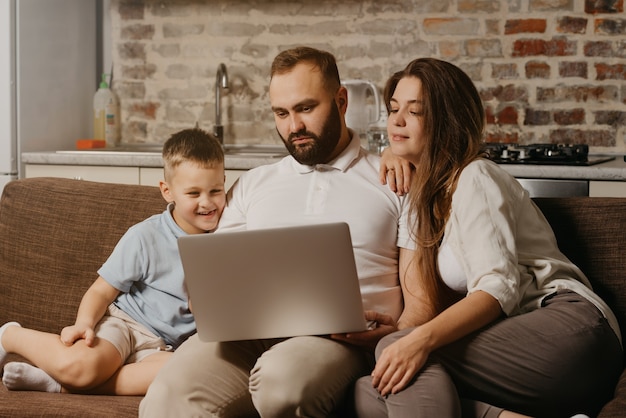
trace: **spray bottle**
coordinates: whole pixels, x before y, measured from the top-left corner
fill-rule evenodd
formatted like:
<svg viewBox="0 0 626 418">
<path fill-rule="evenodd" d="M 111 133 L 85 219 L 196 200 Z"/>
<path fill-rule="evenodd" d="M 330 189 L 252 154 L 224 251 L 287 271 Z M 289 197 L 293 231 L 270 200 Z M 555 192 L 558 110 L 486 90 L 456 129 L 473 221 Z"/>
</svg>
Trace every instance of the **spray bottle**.
<svg viewBox="0 0 626 418">
<path fill-rule="evenodd" d="M 94 139 L 104 139 L 107 147 L 114 147 L 118 145 L 120 141 L 119 128 L 119 104 L 116 96 L 110 89 L 106 80 L 107 74 L 103 73 L 100 85 L 94 96 L 93 104 L 94 114 Z"/>
</svg>

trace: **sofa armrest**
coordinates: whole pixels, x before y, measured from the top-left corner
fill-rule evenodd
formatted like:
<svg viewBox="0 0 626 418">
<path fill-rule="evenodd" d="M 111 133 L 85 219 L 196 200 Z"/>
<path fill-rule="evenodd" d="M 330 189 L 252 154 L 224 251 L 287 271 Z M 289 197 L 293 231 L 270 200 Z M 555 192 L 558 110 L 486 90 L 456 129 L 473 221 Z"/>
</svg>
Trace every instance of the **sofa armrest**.
<svg viewBox="0 0 626 418">
<path fill-rule="evenodd" d="M 610 402 L 605 405 L 599 414 L 597 418 L 623 418 L 626 413 L 626 370 L 624 370 L 621 375 L 618 381 L 614 394 L 614 398 Z"/>
</svg>

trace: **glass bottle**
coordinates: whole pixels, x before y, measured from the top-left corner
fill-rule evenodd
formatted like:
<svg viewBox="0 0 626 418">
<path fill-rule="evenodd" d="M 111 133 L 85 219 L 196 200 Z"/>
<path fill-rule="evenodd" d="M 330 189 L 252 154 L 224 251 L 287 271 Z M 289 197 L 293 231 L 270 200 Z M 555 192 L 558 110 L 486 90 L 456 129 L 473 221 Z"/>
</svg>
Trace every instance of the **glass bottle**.
<svg viewBox="0 0 626 418">
<path fill-rule="evenodd" d="M 387 109 L 383 102 L 380 109 L 378 120 L 368 125 L 366 134 L 368 146 L 368 150 L 373 153 L 380 155 L 383 149 L 387 147 L 389 144 L 387 129 Z"/>
</svg>

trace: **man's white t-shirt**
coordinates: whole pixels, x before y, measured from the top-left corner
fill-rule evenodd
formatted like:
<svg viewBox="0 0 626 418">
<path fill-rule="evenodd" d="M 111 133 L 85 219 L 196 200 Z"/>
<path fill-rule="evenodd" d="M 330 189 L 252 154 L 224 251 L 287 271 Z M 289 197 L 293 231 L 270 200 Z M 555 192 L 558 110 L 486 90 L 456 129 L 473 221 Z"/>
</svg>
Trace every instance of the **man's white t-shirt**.
<svg viewBox="0 0 626 418">
<path fill-rule="evenodd" d="M 404 199 L 392 192 L 387 185 L 381 185 L 379 179 L 379 157 L 361 148 L 357 137 L 333 162 L 312 166 L 301 165 L 291 156 L 286 157 L 276 163 L 255 168 L 243 174 L 229 192 L 228 202 L 221 219 L 217 232 L 345 221 L 350 228 L 359 280 L 365 309 L 389 314 L 397 321 L 402 310 L 402 296 L 398 275 L 398 245 L 410 241 L 405 222 Z"/>
</svg>

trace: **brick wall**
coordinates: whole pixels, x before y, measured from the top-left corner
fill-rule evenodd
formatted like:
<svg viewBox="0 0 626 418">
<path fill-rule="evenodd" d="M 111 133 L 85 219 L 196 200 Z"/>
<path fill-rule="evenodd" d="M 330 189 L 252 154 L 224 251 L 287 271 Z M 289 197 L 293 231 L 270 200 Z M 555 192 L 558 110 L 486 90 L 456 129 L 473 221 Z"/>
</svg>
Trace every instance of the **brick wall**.
<svg viewBox="0 0 626 418">
<path fill-rule="evenodd" d="M 217 64 L 226 63 L 231 84 L 222 101 L 226 143 L 278 143 L 267 93 L 269 67 L 274 56 L 284 48 L 304 44 L 328 50 L 337 56 L 341 77 L 371 79 L 381 90 L 388 75 L 420 56 L 432 56 L 454 62 L 469 74 L 481 92 L 488 114 L 487 140 L 499 142 L 541 143 L 587 143 L 593 152 L 624 152 L 626 148 L 626 18 L 622 0 L 320 0 L 312 2 L 304 0 L 113 0 L 110 7 L 114 69 L 114 89 L 119 96 L 122 108 L 123 142 L 163 142 L 171 132 L 197 124 L 210 131 L 215 117 L 215 81 Z"/>
</svg>

